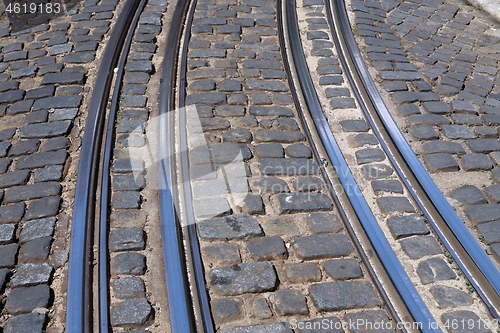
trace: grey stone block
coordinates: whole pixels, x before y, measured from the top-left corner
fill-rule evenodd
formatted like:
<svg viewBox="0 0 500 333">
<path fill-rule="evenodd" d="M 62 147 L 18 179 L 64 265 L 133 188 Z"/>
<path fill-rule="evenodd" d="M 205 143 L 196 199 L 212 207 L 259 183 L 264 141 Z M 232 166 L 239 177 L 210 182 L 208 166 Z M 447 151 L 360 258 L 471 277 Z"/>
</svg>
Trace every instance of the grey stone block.
<svg viewBox="0 0 500 333">
<path fill-rule="evenodd" d="M 476 135 L 468 128 L 464 126 L 460 125 L 442 125 L 442 128 L 445 136 L 450 139 L 472 139 L 476 137 Z"/>
<path fill-rule="evenodd" d="M 344 132 L 367 132 L 369 129 L 368 123 L 366 121 L 362 120 L 342 120 L 344 121 L 340 121 L 340 124 Z"/>
<path fill-rule="evenodd" d="M 0 174 L 0 188 L 5 188 L 17 185 L 21 185 L 26 184 L 29 178 L 30 172 L 30 170 L 19 170 L 21 171 L 16 171 L 4 173 L 5 174 Z"/>
<path fill-rule="evenodd" d="M 449 172 L 458 171 L 459 168 L 458 163 L 451 154 L 443 153 L 437 153 L 433 154 L 429 154 L 424 157 L 424 161 L 426 165 L 431 172 Z"/>
<path fill-rule="evenodd" d="M 262 235 L 263 233 L 259 224 L 253 217 L 246 213 L 229 216 L 209 219 L 197 223 L 198 231 L 202 239 L 239 239 Z"/>
<path fill-rule="evenodd" d="M 22 245 L 19 251 L 18 258 L 18 263 L 22 264 L 30 262 L 40 262 L 46 260 L 49 254 L 51 242 L 52 242 L 52 237 L 43 237 L 41 238 L 37 238 L 30 241 Z"/>
<path fill-rule="evenodd" d="M 357 278 L 361 277 L 363 275 L 359 264 L 356 259 L 338 259 L 334 260 L 329 260 L 325 261 L 324 266 L 326 273 L 336 280 L 341 280 Z"/>
<path fill-rule="evenodd" d="M 116 275 L 120 274 L 141 275 L 145 273 L 146 269 L 146 258 L 143 254 L 128 252 L 120 253 L 113 257 L 112 257 L 110 262 L 111 274 Z"/>
<path fill-rule="evenodd" d="M 298 258 L 302 260 L 311 260 L 324 258 L 345 256 L 350 254 L 353 250 L 353 248 L 347 236 L 342 234 L 315 234 L 310 236 L 296 237 L 293 240 L 293 244 Z"/>
<path fill-rule="evenodd" d="M 16 315 L 9 318 L 5 327 L 5 333 L 29 333 L 34 332 L 38 333 L 43 331 L 43 328 L 47 318 L 46 314 L 34 313 L 28 313 L 26 314 Z"/>
<path fill-rule="evenodd" d="M 110 251 L 122 251 L 143 250 L 145 247 L 145 235 L 143 229 L 139 227 L 132 227 L 128 228 L 118 228 L 111 230 L 110 234 L 109 243 Z"/>
<path fill-rule="evenodd" d="M 237 320 L 241 318 L 243 314 L 243 305 L 240 299 L 230 299 L 217 299 L 213 300 L 213 308 L 212 312 L 215 320 L 218 324 L 229 322 Z"/>
<path fill-rule="evenodd" d="M 476 187 L 472 185 L 466 185 L 458 188 L 451 192 L 451 197 L 459 202 L 460 204 L 465 205 L 486 204 L 487 202 L 486 197 L 481 190 Z"/>
<path fill-rule="evenodd" d="M 312 285 L 309 289 L 312 302 L 319 311 L 334 311 L 362 307 L 375 306 L 381 303 L 372 285 L 368 282 L 348 281 L 336 281 L 334 282 L 329 282 Z"/>
<path fill-rule="evenodd" d="M 114 294 L 115 298 L 122 299 L 141 298 L 145 296 L 145 285 L 143 280 L 139 277 L 131 276 L 133 277 L 122 278 L 114 280 L 111 284 Z"/>
<path fill-rule="evenodd" d="M 48 284 L 54 270 L 49 264 L 45 263 L 38 264 L 34 263 L 27 263 L 18 267 L 16 272 L 11 280 L 11 284 L 13 288 L 22 287 L 26 287 L 39 284 Z"/>
<path fill-rule="evenodd" d="M 415 208 L 413 206 L 406 197 L 381 197 L 376 199 L 379 206 L 382 212 L 382 213 L 401 212 L 415 212 Z"/>
<path fill-rule="evenodd" d="M 470 332 L 479 333 L 486 333 L 491 332 L 490 327 L 492 327 L 488 325 L 477 316 L 474 312 L 465 310 L 456 311 L 444 313 L 441 317 L 442 322 L 449 327 L 451 333 L 466 333 Z"/>
<path fill-rule="evenodd" d="M 294 158 L 287 158 L 283 159 L 273 158 L 262 158 L 260 168 L 262 174 L 267 175 L 298 175 L 317 174 L 319 173 L 319 169 L 316 163 L 310 159 Z"/>
<path fill-rule="evenodd" d="M 470 153 L 462 156 L 460 161 L 462 166 L 462 169 L 466 171 L 487 171 L 493 169 L 493 164 L 487 155 L 480 153 Z"/>
<path fill-rule="evenodd" d="M 477 224 L 496 220 L 500 220 L 500 204 L 481 204 L 468 207 L 464 210 L 472 223 Z"/>
<path fill-rule="evenodd" d="M 466 306 L 471 305 L 473 301 L 471 296 L 465 292 L 458 289 L 446 286 L 439 285 L 431 287 L 430 292 L 434 297 L 439 306 L 446 308 L 453 307 Z"/>
<path fill-rule="evenodd" d="M 231 244 L 220 244 L 216 245 L 207 246 L 202 249 L 202 253 L 208 262 L 218 265 L 233 265 L 237 264 L 241 262 L 239 251 L 237 245 Z"/>
<path fill-rule="evenodd" d="M 500 140 L 494 139 L 487 139 L 483 138 L 481 139 L 471 139 L 466 141 L 469 146 L 473 152 L 478 153 L 489 153 L 500 150 Z"/>
<path fill-rule="evenodd" d="M 276 286 L 278 282 L 276 274 L 273 265 L 269 262 L 253 262 L 251 263 L 245 263 L 227 267 L 221 267 L 212 269 L 209 274 L 209 285 L 213 288 L 215 293 L 220 295 L 231 296 L 247 293 L 259 293 L 273 290 Z"/>
<path fill-rule="evenodd" d="M 20 129 L 20 138 L 47 138 L 67 135 L 71 127 L 71 120 L 65 120 L 63 121 L 58 121 L 46 123 L 27 124 L 22 126 Z M 72 96 L 65 96 L 66 98 L 70 98 Z"/>
<path fill-rule="evenodd" d="M 129 299 L 121 302 L 111 303 L 110 317 L 111 325 L 124 327 L 129 326 L 141 326 L 145 324 L 150 318 L 152 316 L 153 310 L 151 306 L 145 298 L 136 298 L 132 299 Z"/>
<path fill-rule="evenodd" d="M 326 194 L 320 193 L 282 193 L 273 195 L 271 199 L 276 203 L 278 212 L 279 214 L 301 212 L 313 211 L 318 210 L 329 210 L 333 205 L 331 200 Z"/>
<path fill-rule="evenodd" d="M 283 290 L 280 290 L 275 293 L 275 299 L 274 297 L 275 305 L 274 305 L 277 315 L 306 315 L 309 313 L 305 298 L 303 294 L 298 290 L 287 289 Z"/>
<path fill-rule="evenodd" d="M 426 260 L 419 263 L 417 270 L 417 274 L 419 275 L 422 284 L 427 284 L 439 281 L 455 279 L 456 275 L 453 271 L 442 258 L 431 258 Z"/>
<path fill-rule="evenodd" d="M 391 232 L 396 239 L 413 235 L 424 235 L 429 233 L 429 229 L 421 217 L 417 214 L 413 214 L 405 216 L 388 218 L 387 222 L 391 231 Z"/>
<path fill-rule="evenodd" d="M 28 206 L 28 208 L 23 218 L 27 220 L 41 218 L 50 216 L 54 216 L 58 213 L 61 200 L 60 196 L 50 196 L 31 201 Z"/>
<path fill-rule="evenodd" d="M 240 327 L 220 330 L 220 333 L 293 333 L 293 331 L 288 324 L 282 322 L 278 322 L 280 323 L 267 324 L 252 326 Z"/>
<path fill-rule="evenodd" d="M 7 312 L 14 315 L 24 313 L 30 312 L 38 308 L 47 308 L 49 304 L 50 296 L 50 289 L 48 285 L 43 284 L 31 287 L 25 287 L 13 289 L 9 294 L 5 306 Z"/>
<path fill-rule="evenodd" d="M 252 257 L 256 260 L 262 261 L 267 260 L 273 260 L 277 259 L 282 258 L 287 255 L 287 251 L 284 243 L 280 236 L 269 236 L 267 237 L 257 237 L 250 240 L 247 243 L 248 248 Z"/>
<path fill-rule="evenodd" d="M 60 150 L 48 152 L 34 153 L 30 155 L 20 157 L 17 166 L 18 169 L 27 169 L 27 168 L 31 169 L 43 167 L 50 165 L 64 164 L 65 161 L 68 154 L 64 148 Z"/>
<path fill-rule="evenodd" d="M 286 155 L 291 158 L 310 158 L 312 157 L 312 153 L 310 148 L 303 144 L 291 144 L 285 148 Z"/>
<path fill-rule="evenodd" d="M 135 191 L 122 191 L 114 193 L 112 202 L 112 206 L 117 209 L 125 209 L 127 208 L 132 209 L 139 208 L 140 206 L 141 200 L 141 196 L 139 192 Z"/>
<path fill-rule="evenodd" d="M 381 149 L 377 148 L 368 148 L 364 149 L 358 150 L 355 153 L 358 165 L 359 164 L 365 164 L 375 162 L 380 162 L 384 160 L 385 159 L 385 155 L 383 151 Z"/>
</svg>

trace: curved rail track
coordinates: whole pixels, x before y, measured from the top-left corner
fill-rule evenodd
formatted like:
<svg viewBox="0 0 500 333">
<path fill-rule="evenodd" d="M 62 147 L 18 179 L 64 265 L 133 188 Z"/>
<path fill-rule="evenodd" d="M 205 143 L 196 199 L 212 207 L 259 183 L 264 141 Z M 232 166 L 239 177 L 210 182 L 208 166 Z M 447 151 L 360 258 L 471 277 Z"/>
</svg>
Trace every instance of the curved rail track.
<svg viewBox="0 0 500 333">
<path fill-rule="evenodd" d="M 117 21 L 105 51 L 90 104 L 79 163 L 71 239 L 68 280 L 66 330 L 71 333 L 90 332 L 98 326 L 100 332 L 108 332 L 110 328 L 109 318 L 108 261 L 107 243 L 110 166 L 114 126 L 124 66 L 134 30 L 146 1 L 127 0 Z M 177 1 L 167 39 L 160 83 L 158 141 L 158 178 L 162 240 L 166 287 L 172 332 L 215 332 L 215 326 L 212 317 L 195 223 L 189 174 L 188 140 L 186 126 L 186 113 L 180 110 L 185 107 L 187 51 L 193 17 L 197 1 Z M 441 332 L 441 330 L 396 256 L 360 190 L 329 127 L 312 81 L 302 49 L 296 11 L 296 1 L 278 0 L 278 26 L 282 57 L 296 108 L 317 162 L 350 236 L 369 274 L 393 320 L 398 323 L 415 322 L 424 323 L 421 327 L 400 329 L 406 332 Z M 384 150 L 414 199 L 426 216 L 443 243 L 489 308 L 494 318 L 499 318 L 500 305 L 498 272 L 439 191 L 410 148 L 396 125 L 369 75 L 353 38 L 343 1 L 325 1 L 327 18 L 337 49 L 341 51 L 340 59 L 359 102 Z M 96 304 L 92 290 L 92 240 L 98 232 L 98 316 L 93 310 Z M 116 83 L 108 116 L 106 110 L 113 79 Z M 103 142 L 103 130 L 107 120 L 107 127 L 102 158 L 100 153 Z M 117 75 L 112 74 L 117 65 Z"/>
<path fill-rule="evenodd" d="M 492 262 L 450 205 L 412 150 L 390 113 L 370 75 L 355 41 L 350 26 L 344 2 L 340 1 L 326 1 L 328 19 L 334 38 L 336 46 L 340 50 L 340 59 L 346 71 L 357 98 L 363 110 L 384 150 L 412 196 L 423 212 L 442 242 L 488 307 L 491 313 L 496 319 L 500 319 L 500 286 L 499 271 Z"/>
</svg>

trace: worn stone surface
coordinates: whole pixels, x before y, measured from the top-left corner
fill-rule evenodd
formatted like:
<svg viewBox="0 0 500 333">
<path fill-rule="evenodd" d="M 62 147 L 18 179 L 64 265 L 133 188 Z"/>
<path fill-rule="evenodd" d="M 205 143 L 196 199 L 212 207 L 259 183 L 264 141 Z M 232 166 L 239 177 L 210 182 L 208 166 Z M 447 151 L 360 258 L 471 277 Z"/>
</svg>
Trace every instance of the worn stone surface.
<svg viewBox="0 0 500 333">
<path fill-rule="evenodd" d="M 348 279 L 357 278 L 362 276 L 362 272 L 359 264 L 356 259 L 338 259 L 334 260 L 329 260 L 324 262 L 324 268 L 327 274 L 333 278 L 337 280 L 341 280 Z"/>
<path fill-rule="evenodd" d="M 152 307 L 145 298 L 135 298 L 111 304 L 110 319 L 112 326 L 119 326 L 144 325 L 148 320 L 152 314 Z"/>
<path fill-rule="evenodd" d="M 411 238 L 405 239 L 400 242 L 404 250 L 408 255 L 411 259 L 417 259 L 425 256 L 430 255 L 438 254 L 442 252 L 438 244 L 435 239 L 431 236 L 419 236 Z"/>
<path fill-rule="evenodd" d="M 244 263 L 232 266 L 215 268 L 209 271 L 209 284 L 217 294 L 229 296 L 234 295 L 239 295 L 245 293 L 259 293 L 273 290 L 278 282 L 274 267 L 270 262 L 253 262 L 249 263 Z"/>
<path fill-rule="evenodd" d="M 419 275 L 420 279 L 423 284 L 427 284 L 443 280 L 448 280 L 455 279 L 456 275 L 453 271 L 442 258 L 431 258 L 421 262 L 418 266 L 417 271 L 418 276 Z"/>
<path fill-rule="evenodd" d="M 455 288 L 442 285 L 437 285 L 430 288 L 430 291 L 433 295 L 437 303 L 442 307 L 455 307 L 471 305 L 473 300 L 471 296 L 465 292 Z"/>
<path fill-rule="evenodd" d="M 262 230 L 258 222 L 253 217 L 246 213 L 238 214 L 225 217 L 208 219 L 209 220 L 200 221 L 197 225 L 200 237 L 207 239 L 224 239 L 245 238 L 262 235 Z"/>
</svg>

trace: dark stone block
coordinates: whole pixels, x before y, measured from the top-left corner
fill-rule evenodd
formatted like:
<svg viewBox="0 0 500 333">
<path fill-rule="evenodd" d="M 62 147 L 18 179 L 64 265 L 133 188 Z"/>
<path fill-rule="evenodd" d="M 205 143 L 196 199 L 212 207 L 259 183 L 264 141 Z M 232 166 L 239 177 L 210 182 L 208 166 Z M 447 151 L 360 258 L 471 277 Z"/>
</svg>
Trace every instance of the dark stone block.
<svg viewBox="0 0 500 333">
<path fill-rule="evenodd" d="M 371 183 L 373 191 L 376 193 L 380 191 L 398 193 L 403 193 L 403 187 L 401 183 L 397 180 L 375 180 L 371 182 Z"/>
<path fill-rule="evenodd" d="M 22 245 L 19 251 L 18 258 L 19 263 L 22 264 L 26 263 L 31 262 L 37 263 L 46 260 L 49 254 L 50 250 L 50 246 L 52 241 L 52 237 L 40 237 L 42 238 L 37 238 L 30 241 Z"/>
<path fill-rule="evenodd" d="M 331 200 L 326 194 L 320 193 L 281 193 L 279 194 L 273 195 L 272 199 L 277 204 L 278 214 L 312 211 L 317 210 L 329 210 L 333 205 Z"/>
<path fill-rule="evenodd" d="M 45 314 L 35 313 L 28 313 L 15 316 L 11 316 L 8 320 L 5 329 L 5 333 L 15 333 L 42 332 L 44 327 L 47 316 Z"/>
<path fill-rule="evenodd" d="M 50 290 L 49 286 L 45 284 L 30 287 L 17 288 L 12 290 L 9 294 L 5 307 L 8 313 L 16 315 L 16 314 L 20 314 L 30 312 L 37 308 L 47 308 L 49 304 L 50 296 Z"/>
<path fill-rule="evenodd" d="M 296 237 L 294 239 L 294 245 L 296 252 L 298 258 L 302 260 L 310 260 L 335 257 L 346 256 L 350 254 L 353 250 L 353 248 L 347 236 L 342 234 L 315 234 L 310 236 Z"/>
<path fill-rule="evenodd" d="M 411 259 L 417 259 L 429 255 L 433 255 L 437 254 L 442 253 L 442 251 L 439 245 L 432 236 L 417 236 L 419 237 L 410 238 L 402 240 L 401 243 L 402 247 Z"/>
<path fill-rule="evenodd" d="M 111 304 L 110 317 L 110 321 L 112 326 L 119 326 L 123 327 L 136 326 L 141 326 L 145 324 L 150 318 L 152 316 L 153 310 L 151 306 L 145 298 L 135 298 L 133 299 L 129 299 L 124 301 Z"/>
<path fill-rule="evenodd" d="M 271 260 L 282 258 L 287 255 L 287 251 L 285 245 L 281 237 L 277 236 L 271 236 L 267 237 L 257 237 L 250 240 L 247 243 L 251 256 L 256 260 L 260 261 Z"/>
<path fill-rule="evenodd" d="M 113 257 L 112 257 L 110 262 L 111 274 L 116 275 L 120 274 L 143 275 L 146 270 L 146 258 L 143 254 L 128 252 L 120 253 Z"/>
<path fill-rule="evenodd" d="M 430 291 L 439 305 L 439 306 L 444 307 L 452 307 L 467 306 L 471 305 L 473 301 L 471 296 L 465 292 L 455 288 L 444 286 L 439 285 L 431 287 Z"/>
<path fill-rule="evenodd" d="M 458 171 L 459 167 L 457 162 L 451 154 L 438 153 L 436 154 L 430 154 L 425 156 L 424 161 L 426 165 L 431 172 L 449 172 Z"/>
<path fill-rule="evenodd" d="M 410 214 L 412 215 L 397 217 L 388 218 L 387 222 L 391 231 L 391 232 L 396 239 L 413 235 L 422 235 L 429 234 L 429 230 L 427 226 L 421 217 L 417 214 Z"/>
<path fill-rule="evenodd" d="M 205 220 L 197 223 L 198 231 L 202 239 L 236 239 L 245 238 L 262 235 L 263 233 L 259 223 L 252 217 L 248 214 L 244 213 L 225 217 L 219 217 Z"/>
<path fill-rule="evenodd" d="M 376 199 L 379 206 L 382 212 L 382 213 L 399 212 L 415 212 L 415 209 L 408 199 L 405 197 L 381 197 Z"/>
<path fill-rule="evenodd" d="M 122 278 L 114 280 L 111 284 L 115 297 L 119 299 L 123 299 L 140 298 L 145 296 L 145 286 L 144 282 L 140 277 L 132 277 Z"/>
<path fill-rule="evenodd" d="M 341 280 L 358 278 L 363 275 L 359 264 L 356 259 L 338 259 L 334 260 L 327 260 L 324 264 L 324 268 L 327 274 L 333 278 L 337 280 Z"/>
<path fill-rule="evenodd" d="M 417 272 L 423 285 L 439 281 L 456 279 L 456 275 L 453 271 L 442 258 L 431 258 L 421 262 L 418 266 Z"/>
<path fill-rule="evenodd" d="M 275 299 L 274 297 L 275 305 L 275 309 L 278 315 L 307 315 L 309 311 L 306 302 L 304 295 L 298 290 L 288 289 L 280 290 L 275 293 Z"/>
<path fill-rule="evenodd" d="M 278 281 L 273 265 L 269 262 L 250 262 L 227 267 L 221 267 L 210 270 L 208 282 L 216 294 L 228 296 L 238 295 L 246 293 L 259 293 L 273 290 L 276 286 Z"/>
</svg>

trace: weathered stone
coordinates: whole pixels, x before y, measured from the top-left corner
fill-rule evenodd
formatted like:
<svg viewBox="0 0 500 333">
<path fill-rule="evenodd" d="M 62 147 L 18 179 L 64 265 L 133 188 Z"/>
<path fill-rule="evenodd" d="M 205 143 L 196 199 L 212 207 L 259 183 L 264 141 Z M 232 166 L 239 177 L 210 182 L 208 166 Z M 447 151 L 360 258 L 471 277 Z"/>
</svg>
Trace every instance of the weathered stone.
<svg viewBox="0 0 500 333">
<path fill-rule="evenodd" d="M 461 157 L 461 162 L 462 168 L 466 171 L 478 171 L 485 170 L 485 171 L 493 169 L 493 162 L 489 159 L 487 155 L 480 153 L 469 153 L 471 154 L 466 154 Z"/>
<path fill-rule="evenodd" d="M 354 250 L 346 235 L 340 234 L 315 234 L 310 236 L 296 237 L 294 238 L 293 243 L 298 258 L 304 260 L 311 260 L 323 258 L 336 257 L 349 255 Z"/>
<path fill-rule="evenodd" d="M 110 251 L 141 250 L 145 249 L 145 237 L 143 229 L 139 227 L 133 227 L 131 228 L 119 228 L 111 230 L 110 234 L 109 243 Z"/>
<path fill-rule="evenodd" d="M 204 256 L 208 262 L 218 265 L 233 265 L 237 264 L 241 262 L 239 251 L 237 246 L 232 244 L 221 244 L 217 245 L 207 246 L 202 249 Z"/>
<path fill-rule="evenodd" d="M 442 258 L 430 258 L 420 263 L 417 269 L 417 273 L 419 276 L 422 284 L 427 284 L 432 283 L 438 281 L 455 279 L 456 275 L 450 267 L 446 263 Z"/>
<path fill-rule="evenodd" d="M 364 311 L 347 314 L 344 318 L 345 322 L 348 327 L 354 326 L 358 332 L 368 332 L 375 328 L 377 333 L 394 333 L 394 326 L 387 316 L 386 312 L 383 310 L 366 310 Z"/>
<path fill-rule="evenodd" d="M 301 212 L 311 211 L 318 210 L 329 210 L 333 205 L 330 198 L 326 194 L 320 193 L 282 193 L 273 195 L 271 199 L 276 203 L 278 212 L 279 214 Z"/>
<path fill-rule="evenodd" d="M 145 273 L 146 267 L 146 257 L 142 254 L 130 252 L 126 252 L 124 253 L 120 253 L 113 257 L 112 257 L 110 262 L 111 274 L 115 275 L 122 274 L 141 275 Z"/>
<path fill-rule="evenodd" d="M 19 170 L 21 171 L 16 171 L 4 173 L 5 174 L 0 174 L 0 188 L 4 188 L 13 186 L 26 184 L 27 180 L 29 179 L 30 171 L 28 170 Z"/>
<path fill-rule="evenodd" d="M 136 298 L 130 299 L 124 301 L 111 304 L 110 317 L 111 325 L 124 327 L 129 326 L 140 326 L 145 324 L 149 319 L 152 314 L 152 307 L 145 298 Z"/>
<path fill-rule="evenodd" d="M 13 288 L 20 287 L 26 287 L 30 286 L 44 283 L 48 283 L 51 277 L 54 270 L 49 264 L 45 263 L 40 264 L 30 263 L 19 266 L 16 272 L 11 280 L 11 284 Z"/>
<path fill-rule="evenodd" d="M 380 208 L 383 213 L 398 212 L 415 212 L 415 208 L 413 206 L 406 197 L 381 197 L 376 199 L 378 204 Z"/>
<path fill-rule="evenodd" d="M 277 236 L 269 236 L 267 237 L 257 237 L 250 240 L 247 243 L 248 248 L 252 257 L 256 260 L 262 261 L 267 260 L 274 260 L 286 256 L 287 252 L 285 245 L 281 237 Z"/>
<path fill-rule="evenodd" d="M 59 206 L 61 199 L 59 196 L 50 196 L 31 201 L 28 206 L 28 208 L 23 218 L 27 220 L 41 218 L 49 216 L 55 216 L 59 210 Z"/>
<path fill-rule="evenodd" d="M 31 312 L 35 309 L 40 308 L 47 308 L 49 304 L 50 296 L 50 290 L 49 286 L 45 284 L 35 286 L 31 287 L 25 287 L 13 289 L 8 295 L 7 300 L 5 304 L 5 308 L 7 312 L 14 315 L 19 314 Z"/>
<path fill-rule="evenodd" d="M 35 333 L 43 332 L 43 328 L 47 317 L 47 315 L 34 312 L 35 313 L 30 313 L 13 316 L 9 318 L 5 327 L 5 333 L 26 333 L 37 332 Z"/>
<path fill-rule="evenodd" d="M 500 204 L 481 204 L 477 205 L 474 205 L 466 208 L 465 210 L 467 215 L 472 223 L 477 224 L 496 220 L 500 220 Z"/>
<path fill-rule="evenodd" d="M 134 191 L 122 191 L 114 193 L 112 202 L 112 206 L 115 208 L 120 209 L 135 208 L 139 208 L 141 201 L 141 197 L 140 192 Z"/>
<path fill-rule="evenodd" d="M 500 140 L 494 139 L 487 139 L 481 138 L 483 139 L 474 139 L 468 140 L 466 141 L 469 146 L 473 152 L 478 153 L 490 153 L 494 151 L 499 151 L 500 149 Z"/>
<path fill-rule="evenodd" d="M 71 127 L 71 120 L 65 120 L 63 121 L 58 121 L 46 123 L 27 124 L 22 126 L 20 129 L 20 138 L 47 138 L 67 135 Z M 71 96 L 66 96 L 64 97 L 68 98 Z"/>
<path fill-rule="evenodd" d="M 281 130 L 283 131 L 269 130 L 258 130 L 255 134 L 255 140 L 258 142 L 275 142 L 288 143 L 292 143 L 305 140 L 305 135 L 298 131 L 287 131 Z"/>
<path fill-rule="evenodd" d="M 445 136 L 450 139 L 472 139 L 476 137 L 476 135 L 468 128 L 464 126 L 460 125 L 443 125 L 442 128 Z"/>
<path fill-rule="evenodd" d="M 286 289 L 284 290 L 280 290 L 275 293 L 275 299 L 274 297 L 275 305 L 275 309 L 278 315 L 307 315 L 309 311 L 306 302 L 304 295 L 298 290 Z"/>
<path fill-rule="evenodd" d="M 426 165 L 431 172 L 449 172 L 458 171 L 459 168 L 458 163 L 451 154 L 443 153 L 438 153 L 434 154 L 429 154 L 424 157 L 424 161 Z"/>
<path fill-rule="evenodd" d="M 319 268 L 316 264 L 312 263 L 301 263 L 299 264 L 289 264 L 285 265 L 284 270 L 286 276 L 289 281 L 293 283 L 315 282 L 321 280 L 321 272 Z"/>
<path fill-rule="evenodd" d="M 465 292 L 458 289 L 446 286 L 437 285 L 430 288 L 430 292 L 434 297 L 439 306 L 447 308 L 452 307 L 466 306 L 471 305 L 473 301 L 471 296 Z"/>
<path fill-rule="evenodd" d="M 303 144 L 294 144 L 287 146 L 285 149 L 286 155 L 291 158 L 310 158 L 312 157 L 312 153 L 310 148 Z"/>
<path fill-rule="evenodd" d="M 59 96 L 37 99 L 33 106 L 33 111 L 55 108 L 53 109 L 62 108 L 77 108 L 80 106 L 82 99 L 82 95 L 75 95 L 71 96 Z"/>
<path fill-rule="evenodd" d="M 403 188 L 401 183 L 397 180 L 375 180 L 371 182 L 371 183 L 373 190 L 376 193 L 381 191 L 388 192 L 399 193 L 403 193 Z"/>
<path fill-rule="evenodd" d="M 323 181 L 319 178 L 310 176 L 306 176 L 304 177 L 300 177 L 296 179 L 293 181 L 293 185 L 295 189 L 297 192 L 301 192 L 320 191 L 323 187 Z"/>
<path fill-rule="evenodd" d="M 441 317 L 441 321 L 445 324 L 445 327 L 448 327 L 451 333 L 466 333 L 470 332 L 479 333 L 486 333 L 491 332 L 491 326 L 487 324 L 478 317 L 474 312 L 465 310 L 460 310 L 458 311 L 448 312 L 443 314 Z"/>
<path fill-rule="evenodd" d="M 218 324 L 237 320 L 242 317 L 243 311 L 243 307 L 242 302 L 238 299 L 216 299 L 212 301 L 212 312 L 215 320 Z"/>
<path fill-rule="evenodd" d="M 422 218 L 417 214 L 413 214 L 405 216 L 388 218 L 387 222 L 391 231 L 391 232 L 396 239 L 413 235 L 424 235 L 429 233 L 429 230 Z"/>
<path fill-rule="evenodd" d="M 310 230 L 315 233 L 335 233 L 343 229 L 342 223 L 337 215 L 328 213 L 312 213 L 308 215 L 307 222 Z"/>
<path fill-rule="evenodd" d="M 365 148 L 367 149 L 362 149 L 355 152 L 356 157 L 358 165 L 359 164 L 364 164 L 374 162 L 379 162 L 384 160 L 385 159 L 385 155 L 383 151 L 381 149 L 377 148 Z"/>
<path fill-rule="evenodd" d="M 116 298 L 123 299 L 140 298 L 145 296 L 145 286 L 144 282 L 141 278 L 132 276 L 133 277 L 122 278 L 114 280 L 111 284 L 112 289 Z"/>
<path fill-rule="evenodd" d="M 356 259 L 338 259 L 334 260 L 327 260 L 324 264 L 324 268 L 327 274 L 333 278 L 337 280 L 343 280 L 348 279 L 357 278 L 362 276 L 362 272 L 359 264 Z"/>
<path fill-rule="evenodd" d="M 371 165 L 366 165 L 362 167 L 363 172 L 366 178 L 369 180 L 379 179 L 386 178 L 392 175 L 393 171 L 393 170 L 390 166 L 383 164 L 369 164 Z"/>
<path fill-rule="evenodd" d="M 52 237 L 40 237 L 42 238 L 37 238 L 23 244 L 19 250 L 18 261 L 21 264 L 32 262 L 37 263 L 46 260 L 49 254 L 50 250 L 50 246 L 52 241 Z"/>
<path fill-rule="evenodd" d="M 313 303 L 319 311 L 333 311 L 361 307 L 375 306 L 380 304 L 380 301 L 371 284 L 367 282 L 349 281 L 336 281 L 334 282 L 329 282 L 312 285 L 309 289 L 311 298 Z"/>
<path fill-rule="evenodd" d="M 257 221 L 247 213 L 243 213 L 224 217 L 220 217 L 204 220 L 197 223 L 198 231 L 202 239 L 239 239 L 262 235 L 262 229 Z"/>
<path fill-rule="evenodd" d="M 214 292 L 220 295 L 231 296 L 247 293 L 258 293 L 272 290 L 276 287 L 278 280 L 273 265 L 269 262 L 250 262 L 227 267 L 221 267 L 212 269 L 209 274 L 209 285 L 214 288 Z"/>
<path fill-rule="evenodd" d="M 60 150 L 51 152 L 46 152 L 36 153 L 29 155 L 20 157 L 17 166 L 18 169 L 25 169 L 29 168 L 32 169 L 46 166 L 50 165 L 63 164 L 66 160 L 68 153 L 64 148 Z"/>
<path fill-rule="evenodd" d="M 283 159 L 279 158 L 261 158 L 261 164 L 260 169 L 262 174 L 269 175 L 298 175 L 317 174 L 319 173 L 319 169 L 317 165 L 314 161 L 309 159 L 295 158 L 287 158 Z"/>
<path fill-rule="evenodd" d="M 364 120 L 342 120 L 344 121 L 340 121 L 340 124 L 344 132 L 367 132 L 369 129 L 368 123 Z"/>
<path fill-rule="evenodd" d="M 267 324 L 252 326 L 240 327 L 225 329 L 220 330 L 220 333 L 293 333 L 293 331 L 288 324 L 282 322 L 278 322 L 280 323 Z"/>
<path fill-rule="evenodd" d="M 416 237 L 402 240 L 401 243 L 402 247 L 411 259 L 417 259 L 429 255 L 433 255 L 438 254 L 442 252 L 440 248 L 438 243 L 436 242 L 432 236 L 420 236 Z"/>
<path fill-rule="evenodd" d="M 195 148 L 190 151 L 190 162 L 192 165 L 197 164 L 209 164 L 213 162 L 215 164 L 227 164 L 232 162 L 237 158 L 241 158 L 245 160 L 249 159 L 252 155 L 247 145 L 246 144 L 230 143 L 224 143 L 220 144 L 205 146 Z M 237 156 L 241 153 L 241 157 Z"/>
</svg>

